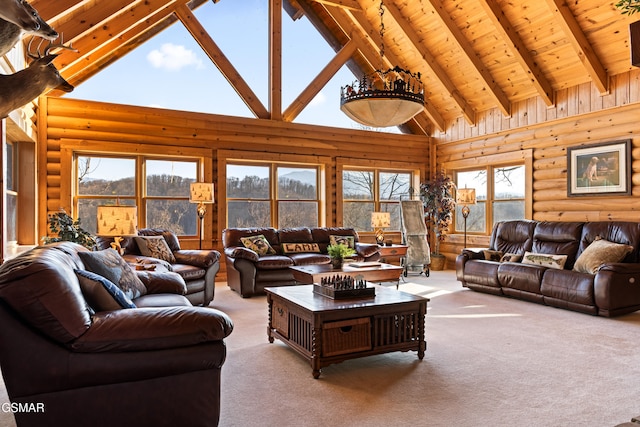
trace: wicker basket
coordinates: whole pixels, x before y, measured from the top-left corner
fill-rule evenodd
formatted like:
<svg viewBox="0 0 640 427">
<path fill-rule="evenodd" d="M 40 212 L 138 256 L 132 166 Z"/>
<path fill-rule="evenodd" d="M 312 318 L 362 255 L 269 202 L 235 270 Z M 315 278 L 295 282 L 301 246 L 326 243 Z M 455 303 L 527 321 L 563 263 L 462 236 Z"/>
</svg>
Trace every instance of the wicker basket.
<svg viewBox="0 0 640 427">
<path fill-rule="evenodd" d="M 363 351 L 371 350 L 371 325 L 370 318 L 366 317 L 335 322 L 324 323 L 322 334 L 322 352 L 323 356 L 332 356 Z"/>
</svg>

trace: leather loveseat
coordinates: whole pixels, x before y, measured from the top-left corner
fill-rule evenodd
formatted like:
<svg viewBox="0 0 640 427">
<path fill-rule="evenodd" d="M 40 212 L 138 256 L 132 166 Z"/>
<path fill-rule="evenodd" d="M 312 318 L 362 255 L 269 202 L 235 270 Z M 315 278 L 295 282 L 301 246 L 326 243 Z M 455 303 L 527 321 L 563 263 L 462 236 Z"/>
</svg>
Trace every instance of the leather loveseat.
<svg viewBox="0 0 640 427">
<path fill-rule="evenodd" d="M 185 283 L 177 273 L 138 271 L 137 276 L 144 285 L 144 295 L 131 299 L 137 307 L 100 311 L 86 300 L 87 290 L 80 285 L 79 275 L 88 273 L 79 253 L 94 253 L 75 243 L 64 242 L 38 247 L 4 263 L 0 269 L 0 365 L 9 397 L 13 405 L 24 410 L 14 413 L 18 426 L 184 426 L 216 426 L 219 420 L 220 406 L 220 372 L 226 356 L 225 338 L 232 332 L 233 324 L 226 314 L 212 308 L 195 307 L 184 297 Z M 122 261 L 122 271 L 129 266 Z M 129 269 L 126 274 L 137 274 Z"/>
<path fill-rule="evenodd" d="M 121 245 L 125 252 L 123 258 L 132 265 L 139 264 L 154 264 L 158 270 L 171 271 L 178 273 L 185 281 L 187 288 L 186 296 L 193 305 L 207 306 L 214 298 L 215 286 L 215 277 L 220 267 L 220 253 L 215 250 L 185 250 L 181 249 L 178 238 L 172 231 L 164 229 L 139 229 L 138 236 L 162 236 L 166 242 L 173 256 L 173 262 L 143 255 L 134 237 L 124 237 Z M 113 238 L 98 237 L 98 249 L 107 249 L 113 241 Z"/>
<path fill-rule="evenodd" d="M 229 287 L 244 297 L 260 294 L 264 294 L 264 287 L 295 285 L 297 284 L 289 267 L 299 265 L 330 264 L 330 258 L 327 254 L 327 247 L 337 235 L 351 238 L 356 252 L 355 260 L 364 261 L 374 261 L 379 259 L 379 245 L 373 244 L 360 243 L 358 234 L 353 228 L 337 227 L 306 227 L 277 229 L 270 227 L 262 228 L 230 228 L 223 230 L 222 236 L 227 273 L 227 282 Z M 263 235 L 273 250 L 273 254 L 260 255 L 255 251 L 244 246 L 242 238 Z M 301 248 L 298 252 L 295 247 Z"/>
<path fill-rule="evenodd" d="M 476 291 L 507 296 L 590 314 L 611 317 L 629 313 L 640 309 L 640 223 L 611 221 L 593 222 L 550 222 L 521 220 L 501 222 L 495 225 L 490 238 L 490 247 L 466 249 L 456 258 L 456 275 L 462 285 Z M 520 260 L 524 256 L 529 262 Z M 564 255 L 561 260 L 557 255 Z"/>
</svg>

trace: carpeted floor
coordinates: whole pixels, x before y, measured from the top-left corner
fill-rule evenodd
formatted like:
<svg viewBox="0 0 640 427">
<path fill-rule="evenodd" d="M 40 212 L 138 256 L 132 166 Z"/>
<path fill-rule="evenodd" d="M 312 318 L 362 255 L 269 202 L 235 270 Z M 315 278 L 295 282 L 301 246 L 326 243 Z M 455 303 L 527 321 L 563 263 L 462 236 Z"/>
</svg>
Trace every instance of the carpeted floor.
<svg viewBox="0 0 640 427">
<path fill-rule="evenodd" d="M 224 284 L 218 285 L 212 306 L 228 313 L 235 322 L 235 330 L 227 340 L 228 356 L 223 371 L 220 425 L 224 427 L 303 426 L 419 426 L 439 427 L 462 426 L 582 426 L 605 427 L 614 426 L 640 414 L 640 354 L 636 349 L 640 328 L 640 312 L 613 319 L 601 318 L 466 290 L 456 281 L 454 271 L 432 272 L 429 278 L 409 275 L 408 284 L 401 284 L 400 290 L 431 297 L 426 322 L 427 351 L 424 360 L 419 361 L 415 352 L 399 352 L 351 360 L 324 368 L 318 380 L 312 378 L 310 365 L 280 341 L 269 344 L 266 333 L 267 310 L 265 297 L 242 299 Z M 10 414 L 0 412 L 0 427 L 15 425 Z M 0 387 L 0 403 L 7 401 L 5 389 Z"/>
</svg>

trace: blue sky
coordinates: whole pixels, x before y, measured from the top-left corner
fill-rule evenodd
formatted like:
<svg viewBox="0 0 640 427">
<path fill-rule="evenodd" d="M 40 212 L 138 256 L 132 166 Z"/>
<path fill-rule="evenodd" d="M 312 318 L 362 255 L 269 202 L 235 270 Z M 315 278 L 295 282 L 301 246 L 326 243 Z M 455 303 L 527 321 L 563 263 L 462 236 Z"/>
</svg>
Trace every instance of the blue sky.
<svg viewBox="0 0 640 427">
<path fill-rule="evenodd" d="M 180 22 L 176 23 L 77 87 L 66 97 L 128 104 L 247 117 L 253 117 L 246 106 Z M 195 11 L 195 15 L 263 104 L 268 108 L 268 2 L 264 0 L 224 0 L 217 3 L 207 2 Z M 306 18 L 293 21 L 283 10 L 283 110 L 288 106 L 333 57 L 335 53 Z M 357 78 L 344 66 L 297 118 L 294 122 L 358 129 L 363 128 L 344 115 L 339 108 L 340 87 L 353 82 Z M 399 132 L 395 127 L 380 130 L 390 132 Z"/>
</svg>

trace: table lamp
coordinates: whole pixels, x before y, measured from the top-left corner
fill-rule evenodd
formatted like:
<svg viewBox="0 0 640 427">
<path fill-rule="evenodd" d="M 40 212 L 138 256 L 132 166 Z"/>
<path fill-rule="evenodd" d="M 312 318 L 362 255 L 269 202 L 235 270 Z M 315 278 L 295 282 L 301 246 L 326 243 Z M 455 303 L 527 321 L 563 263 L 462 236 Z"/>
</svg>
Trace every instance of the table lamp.
<svg viewBox="0 0 640 427">
<path fill-rule="evenodd" d="M 384 241 L 384 234 L 383 229 L 390 227 L 390 212 L 371 212 L 371 227 L 374 228 L 375 234 L 375 238 L 378 245 L 383 245 Z"/>
<path fill-rule="evenodd" d="M 97 229 L 96 234 L 100 236 L 113 237 L 114 241 L 111 245 L 121 256 L 125 253 L 120 243 L 125 236 L 132 236 L 137 235 L 137 206 L 115 205 L 97 206 Z"/>
<path fill-rule="evenodd" d="M 199 248 L 202 249 L 202 225 L 203 219 L 206 213 L 206 204 L 212 204 L 215 202 L 214 197 L 214 183 L 193 182 L 190 187 L 190 203 L 198 203 L 197 209 L 197 213 L 199 220 L 198 234 L 199 238 Z"/>
<path fill-rule="evenodd" d="M 463 188 L 457 190 L 456 201 L 457 204 L 462 204 L 463 206 L 461 210 L 462 215 L 464 219 L 464 246 L 466 249 L 467 243 L 467 219 L 470 213 L 470 208 L 467 206 L 471 204 L 476 204 L 476 198 L 475 189 L 471 188 Z"/>
</svg>

